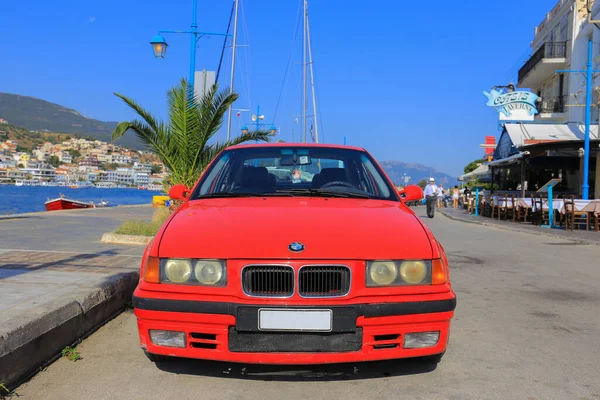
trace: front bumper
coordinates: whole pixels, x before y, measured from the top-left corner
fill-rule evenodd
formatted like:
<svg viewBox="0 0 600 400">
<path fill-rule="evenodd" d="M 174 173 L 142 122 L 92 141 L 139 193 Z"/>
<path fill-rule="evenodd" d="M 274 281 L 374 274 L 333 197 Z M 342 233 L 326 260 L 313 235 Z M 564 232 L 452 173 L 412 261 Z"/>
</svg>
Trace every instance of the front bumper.
<svg viewBox="0 0 600 400">
<path fill-rule="evenodd" d="M 415 357 L 439 354 L 445 351 L 449 335 L 450 323 L 456 304 L 455 296 L 443 300 L 369 304 L 302 306 L 286 306 L 263 304 L 246 304 L 157 299 L 134 296 L 134 306 L 138 324 L 141 346 L 150 353 L 171 356 L 235 362 L 266 364 L 316 364 L 352 362 Z M 333 312 L 332 331 L 327 333 L 281 332 L 266 332 L 258 330 L 258 309 L 273 308 L 329 309 Z M 149 336 L 149 330 L 168 330 L 185 332 L 186 348 L 167 347 L 154 345 Z M 405 333 L 425 332 L 440 331 L 438 343 L 431 347 L 415 349 L 402 348 Z"/>
</svg>

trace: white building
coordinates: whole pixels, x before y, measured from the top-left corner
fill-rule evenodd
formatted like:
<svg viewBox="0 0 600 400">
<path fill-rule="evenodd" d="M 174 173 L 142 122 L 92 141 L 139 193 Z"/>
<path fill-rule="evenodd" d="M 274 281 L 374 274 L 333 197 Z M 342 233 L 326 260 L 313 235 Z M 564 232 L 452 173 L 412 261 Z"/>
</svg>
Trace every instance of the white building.
<svg viewBox="0 0 600 400">
<path fill-rule="evenodd" d="M 73 161 L 71 153 L 67 151 L 61 151 L 56 153 L 57 156 L 61 162 L 67 164 L 71 164 Z"/>
<path fill-rule="evenodd" d="M 566 195 L 581 196 L 583 191 L 583 141 L 585 128 L 586 76 L 581 73 L 557 73 L 557 70 L 585 70 L 588 62 L 588 43 L 593 43 L 591 60 L 593 69 L 600 69 L 600 29 L 589 19 L 600 19 L 600 1 L 588 0 L 558 0 L 535 29 L 531 44 L 532 54 L 519 70 L 517 87 L 530 90 L 540 96 L 537 106 L 538 112 L 533 121 L 525 121 L 505 125 L 494 154 L 494 161 L 488 165 L 496 169 L 496 179 L 498 183 L 503 182 L 508 190 L 520 183 L 526 188 L 528 179 L 542 185 L 551 178 L 562 178 L 560 190 Z M 600 198 L 600 140 L 597 129 L 599 108 L 600 76 L 596 76 L 593 82 L 590 137 L 589 172 L 590 197 Z M 519 172 L 518 165 L 523 167 Z"/>
<path fill-rule="evenodd" d="M 131 163 L 131 158 L 128 156 L 123 155 L 118 153 L 114 153 L 109 156 L 110 161 L 108 162 L 122 165 L 127 165 Z"/>
<path fill-rule="evenodd" d="M 34 166 L 32 165 L 26 168 L 21 169 L 21 171 L 32 176 L 32 179 L 38 179 L 41 181 L 51 181 L 55 179 L 55 168 L 48 164 L 42 163 L 37 164 L 39 165 Z"/>
<path fill-rule="evenodd" d="M 134 183 L 139 186 L 145 186 L 149 184 L 150 182 L 150 174 L 141 172 L 134 172 Z"/>
</svg>

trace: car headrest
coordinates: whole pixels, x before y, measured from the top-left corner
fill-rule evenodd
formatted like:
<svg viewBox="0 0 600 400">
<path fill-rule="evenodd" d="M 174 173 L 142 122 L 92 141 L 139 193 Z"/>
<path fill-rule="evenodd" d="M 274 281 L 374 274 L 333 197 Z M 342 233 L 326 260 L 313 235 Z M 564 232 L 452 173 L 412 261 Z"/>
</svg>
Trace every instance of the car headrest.
<svg viewBox="0 0 600 400">
<path fill-rule="evenodd" d="M 244 187 L 261 188 L 265 188 L 269 187 L 269 175 L 268 170 L 264 167 L 259 167 L 247 166 L 243 168 L 240 179 L 241 180 L 240 184 Z"/>
<path fill-rule="evenodd" d="M 335 181 L 347 181 L 346 172 L 344 168 L 325 168 L 321 170 L 319 179 L 322 183 L 322 184 Z"/>
</svg>

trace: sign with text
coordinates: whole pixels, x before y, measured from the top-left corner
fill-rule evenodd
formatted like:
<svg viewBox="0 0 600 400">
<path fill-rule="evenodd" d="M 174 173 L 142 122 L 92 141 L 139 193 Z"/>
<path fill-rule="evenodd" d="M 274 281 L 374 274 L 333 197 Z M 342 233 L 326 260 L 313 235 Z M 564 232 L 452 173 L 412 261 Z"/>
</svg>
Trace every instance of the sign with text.
<svg viewBox="0 0 600 400">
<path fill-rule="evenodd" d="M 538 113 L 536 105 L 537 95 L 531 92 L 525 91 L 516 91 L 503 93 L 500 91 L 493 89 L 489 93 L 484 91 L 483 93 L 488 99 L 486 105 L 495 108 L 499 113 L 500 120 L 510 121 L 508 120 L 533 120 L 534 115 Z"/>
</svg>

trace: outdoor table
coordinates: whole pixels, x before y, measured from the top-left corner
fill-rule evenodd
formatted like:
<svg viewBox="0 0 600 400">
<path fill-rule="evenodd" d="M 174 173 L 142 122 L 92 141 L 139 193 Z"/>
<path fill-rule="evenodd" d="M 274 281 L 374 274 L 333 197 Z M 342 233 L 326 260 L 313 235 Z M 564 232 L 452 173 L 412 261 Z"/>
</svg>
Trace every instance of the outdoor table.
<svg viewBox="0 0 600 400">
<path fill-rule="evenodd" d="M 595 231 L 599 231 L 599 224 L 598 220 L 600 217 L 600 199 L 592 200 L 574 199 L 574 211 L 587 213 L 588 215 L 595 214 L 595 225 L 594 227 Z M 557 211 L 564 215 L 566 214 L 565 199 L 553 199 L 552 205 L 553 210 Z M 543 206 L 544 210 L 548 210 L 548 201 L 546 198 L 543 202 Z"/>
</svg>

